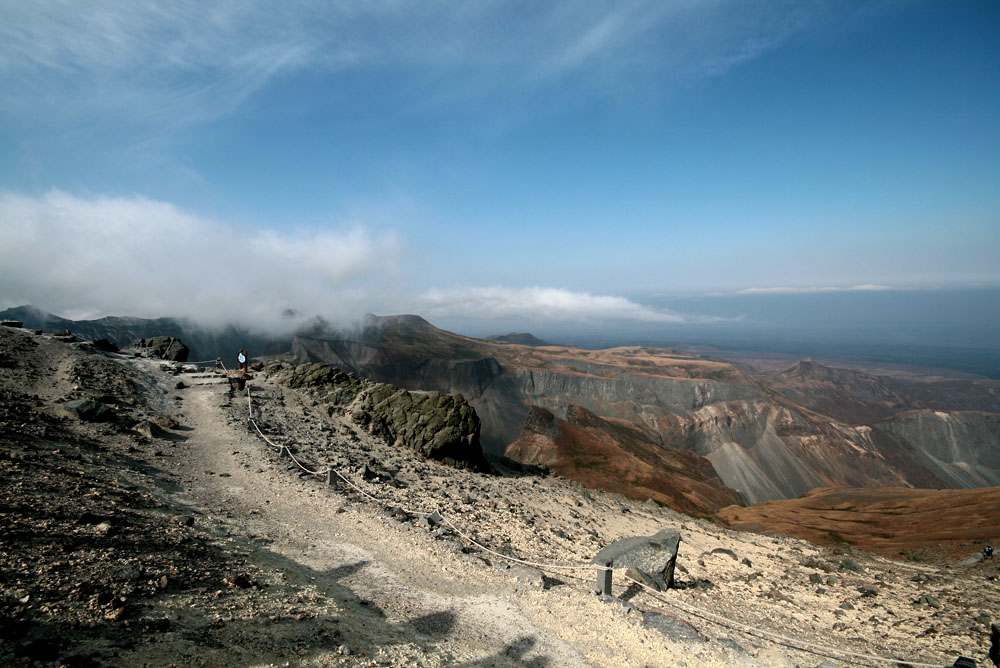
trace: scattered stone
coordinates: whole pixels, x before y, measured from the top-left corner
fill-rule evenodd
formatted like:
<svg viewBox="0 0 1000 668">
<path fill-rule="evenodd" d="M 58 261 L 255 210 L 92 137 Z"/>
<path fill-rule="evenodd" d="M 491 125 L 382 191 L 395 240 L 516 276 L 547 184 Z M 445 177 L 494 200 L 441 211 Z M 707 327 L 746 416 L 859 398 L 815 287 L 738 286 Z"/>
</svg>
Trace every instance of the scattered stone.
<svg viewBox="0 0 1000 668">
<path fill-rule="evenodd" d="M 418 524 L 428 528 L 433 528 L 442 523 L 444 517 L 436 510 L 429 515 L 421 517 L 418 521 Z"/>
<path fill-rule="evenodd" d="M 162 439 L 167 437 L 167 433 L 159 426 L 151 420 L 143 420 L 132 427 L 132 431 L 141 435 L 146 438 L 151 440 L 156 439 Z"/>
<path fill-rule="evenodd" d="M 734 561 L 738 561 L 738 557 L 733 551 L 726 548 L 720 548 L 715 548 L 711 550 L 711 554 L 720 554 L 728 556 L 734 560 Z"/>
<path fill-rule="evenodd" d="M 835 586 L 839 585 L 843 580 L 839 576 L 835 575 L 831 575 L 826 578 L 826 584 L 829 586 Z"/>
<path fill-rule="evenodd" d="M 843 570 L 860 573 L 866 572 L 865 571 L 864 567 L 855 560 L 850 558 L 848 558 L 841 561 L 840 566 L 841 570 Z"/>
<path fill-rule="evenodd" d="M 841 603 L 839 607 L 843 610 L 855 610 L 855 606 L 849 601 L 845 601 Z"/>
<path fill-rule="evenodd" d="M 102 352 L 119 353 L 119 348 L 116 344 L 105 338 L 101 338 L 93 341 L 92 343 L 93 347 Z"/>
<path fill-rule="evenodd" d="M 542 571 L 531 567 L 521 566 L 512 566 L 508 571 L 509 575 L 522 585 L 534 590 L 540 590 L 544 589 L 545 579 Z"/>
<path fill-rule="evenodd" d="M 661 608 L 652 608 L 648 611 L 643 613 L 641 623 L 643 627 L 657 631 L 672 640 L 705 640 L 697 629 L 688 622 Z"/>
<path fill-rule="evenodd" d="M 252 587 L 255 583 L 248 575 L 244 573 L 233 575 L 231 575 L 224 578 L 223 582 L 231 587 L 242 588 L 244 589 Z"/>
<path fill-rule="evenodd" d="M 938 597 L 930 594 L 926 594 L 928 595 L 923 595 L 918 598 L 915 603 L 927 605 L 936 609 L 940 609 L 943 608 L 943 605 Z"/>
<path fill-rule="evenodd" d="M 816 573 L 810 573 L 808 577 L 810 582 L 816 584 L 823 584 L 823 578 L 820 574 Z"/>
<path fill-rule="evenodd" d="M 876 588 L 862 587 L 858 587 L 857 591 L 865 598 L 869 598 L 878 596 L 879 592 Z"/>
<path fill-rule="evenodd" d="M 749 558 L 745 558 L 740 562 L 750 568 L 753 568 L 753 564 Z"/>
<path fill-rule="evenodd" d="M 156 415 L 149 418 L 149 422 L 150 422 L 164 429 L 175 430 L 179 428 L 180 426 L 178 422 L 169 416 L 163 415 Z"/>
<path fill-rule="evenodd" d="M 791 604 L 795 604 L 795 600 L 786 594 L 776 588 L 772 588 L 772 589 L 764 595 L 769 598 L 786 602 Z"/>
<path fill-rule="evenodd" d="M 0 321 L 0 326 L 13 328 L 17 328 L 19 329 L 23 327 L 23 322 L 21 321 L 10 319 L 4 319 Z"/>
<path fill-rule="evenodd" d="M 105 405 L 93 399 L 87 398 L 69 401 L 64 404 L 65 410 L 73 416 L 80 420 L 87 422 L 105 422 L 115 419 L 115 412 Z"/>
</svg>

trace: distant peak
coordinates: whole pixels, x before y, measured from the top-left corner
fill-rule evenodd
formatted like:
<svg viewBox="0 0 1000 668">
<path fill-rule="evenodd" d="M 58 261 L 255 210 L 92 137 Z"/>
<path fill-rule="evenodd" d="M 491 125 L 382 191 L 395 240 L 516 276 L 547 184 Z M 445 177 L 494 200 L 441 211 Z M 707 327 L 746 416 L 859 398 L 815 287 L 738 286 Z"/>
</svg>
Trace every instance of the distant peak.
<svg viewBox="0 0 1000 668">
<path fill-rule="evenodd" d="M 375 327 L 380 329 L 391 328 L 406 330 L 414 330 L 429 331 L 438 329 L 421 316 L 412 314 L 405 314 L 381 316 L 368 313 L 364 316 L 364 327 Z"/>
<path fill-rule="evenodd" d="M 820 375 L 825 376 L 836 370 L 834 368 L 823 364 L 811 358 L 805 358 L 780 371 L 782 375 L 791 376 L 815 376 Z"/>
<path fill-rule="evenodd" d="M 520 345 L 533 346 L 549 346 L 553 344 L 538 338 L 529 333 L 511 332 L 511 333 L 500 335 L 494 335 L 487 337 L 489 340 Z"/>
</svg>

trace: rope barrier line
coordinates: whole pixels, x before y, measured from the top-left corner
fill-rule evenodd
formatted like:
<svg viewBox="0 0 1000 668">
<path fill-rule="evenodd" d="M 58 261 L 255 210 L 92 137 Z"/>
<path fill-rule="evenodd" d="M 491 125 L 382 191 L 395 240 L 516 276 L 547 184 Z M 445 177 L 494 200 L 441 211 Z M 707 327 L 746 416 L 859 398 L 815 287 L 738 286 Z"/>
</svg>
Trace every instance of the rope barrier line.
<svg viewBox="0 0 1000 668">
<path fill-rule="evenodd" d="M 690 604 L 668 599 L 660 592 L 626 575 L 625 579 L 646 591 L 652 598 L 683 611 L 748 634 L 761 636 L 779 644 L 831 658 L 845 657 L 923 668 L 940 668 L 942 664 L 925 663 L 888 658 L 845 650 L 800 640 L 727 618 Z M 443 523 L 450 527 L 462 539 L 484 551 L 508 561 L 545 570 L 592 571 L 611 571 L 613 567 L 594 564 L 576 565 L 533 562 L 501 553 L 484 545 L 465 533 L 438 508 L 431 512 L 409 509 L 374 496 L 357 485 L 332 466 L 322 471 L 311 471 L 298 461 L 287 446 L 275 444 L 262 431 L 253 416 L 251 392 L 248 385 L 247 390 L 249 421 L 263 440 L 280 452 L 284 450 L 298 467 L 310 475 L 321 475 L 334 474 L 347 485 L 365 497 L 382 506 L 401 510 L 409 514 L 431 516 L 436 512 Z"/>
<path fill-rule="evenodd" d="M 849 651 L 793 638 L 721 616 L 688 603 L 667 599 L 662 593 L 635 579 L 625 575 L 626 580 L 638 586 L 653 598 L 683 611 L 700 616 L 713 622 L 751 634 L 757 634 L 784 645 L 832 658 L 836 658 L 822 652 L 831 653 L 869 661 L 876 661 L 894 664 L 898 666 L 909 666 L 925 668 L 940 668 L 944 664 L 936 663 L 923 663 L 900 659 L 894 659 Z"/>
<path fill-rule="evenodd" d="M 491 549 L 483 545 L 464 533 L 452 522 L 442 514 L 442 522 L 449 526 L 462 538 L 473 545 L 487 552 L 513 562 L 542 569 L 573 570 L 601 570 L 603 571 L 612 570 L 611 567 L 595 564 L 581 565 L 565 565 L 549 563 L 537 563 L 524 560 L 506 555 Z"/>
<path fill-rule="evenodd" d="M 328 465 L 326 469 L 319 471 L 313 471 L 302 465 L 294 456 L 288 447 L 276 444 L 264 434 L 252 416 L 251 391 L 247 385 L 248 406 L 250 411 L 249 421 L 262 439 L 280 452 L 284 450 L 298 467 L 310 475 L 325 475 L 331 472 L 352 488 L 369 499 L 383 506 L 401 510 L 409 514 L 417 515 L 430 516 L 437 512 L 442 523 L 446 524 L 467 542 L 487 552 L 512 562 L 542 569 L 557 570 L 612 570 L 606 566 L 595 564 L 576 565 L 532 562 L 503 554 L 480 543 L 463 532 L 438 508 L 432 511 L 409 509 L 403 506 L 386 501 L 375 496 L 362 489 L 333 467 Z"/>
</svg>

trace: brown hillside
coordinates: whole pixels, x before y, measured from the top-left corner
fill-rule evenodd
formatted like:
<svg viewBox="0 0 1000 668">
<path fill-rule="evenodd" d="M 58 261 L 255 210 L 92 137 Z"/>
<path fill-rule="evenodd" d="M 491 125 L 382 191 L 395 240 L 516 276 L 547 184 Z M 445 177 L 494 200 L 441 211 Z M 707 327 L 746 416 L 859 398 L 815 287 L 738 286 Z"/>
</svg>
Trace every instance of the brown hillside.
<svg viewBox="0 0 1000 668">
<path fill-rule="evenodd" d="M 739 530 L 778 532 L 826 545 L 849 544 L 888 556 L 921 556 L 954 559 L 980 551 L 988 544 L 1000 545 L 1000 487 L 951 490 L 895 488 L 842 489 L 819 488 L 797 499 L 772 501 L 745 508 L 733 506 L 722 509 L 717 515 L 726 525 Z"/>
<path fill-rule="evenodd" d="M 566 420 L 559 419 L 548 410 L 535 406 L 531 410 L 521 437 L 509 446 L 506 455 L 521 462 L 546 465 L 559 475 L 579 482 L 589 487 L 609 490 L 638 500 L 653 499 L 659 503 L 692 515 L 706 516 L 729 504 L 742 503 L 739 494 L 723 485 L 708 460 L 692 452 L 664 447 L 651 435 L 629 422 L 604 419 L 579 406 L 570 406 Z"/>
</svg>

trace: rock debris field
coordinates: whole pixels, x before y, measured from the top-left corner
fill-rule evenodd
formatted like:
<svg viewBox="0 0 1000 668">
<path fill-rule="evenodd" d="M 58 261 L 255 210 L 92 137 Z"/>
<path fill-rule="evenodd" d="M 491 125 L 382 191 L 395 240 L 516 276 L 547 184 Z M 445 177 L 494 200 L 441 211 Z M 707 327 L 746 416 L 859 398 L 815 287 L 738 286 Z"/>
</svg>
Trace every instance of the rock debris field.
<svg viewBox="0 0 1000 668">
<path fill-rule="evenodd" d="M 896 562 L 848 548 L 826 548 L 788 537 L 735 532 L 661 508 L 504 465 L 491 475 L 446 466 L 371 434 L 346 411 L 282 383 L 274 365 L 248 379 L 249 394 L 231 388 L 222 371 L 98 351 L 93 346 L 0 326 L 0 472 L 0 666 L 427 666 L 494 667 L 824 666 L 883 665 L 870 656 L 945 666 L 963 654 L 985 666 L 991 616 L 1000 602 L 1000 561 L 969 559 L 956 564 Z M 633 586 L 616 570 L 612 597 L 595 595 L 596 572 L 585 566 L 604 547 L 624 537 L 652 535 L 667 527 L 681 532 L 674 588 L 655 596 Z M 306 473 L 333 467 L 357 487 Z M 254 421 L 276 447 L 263 441 L 248 420 L 251 405 Z M 550 564 L 584 566 L 575 570 L 551 569 Z"/>
</svg>

